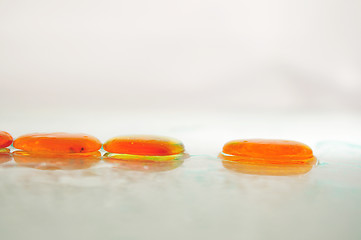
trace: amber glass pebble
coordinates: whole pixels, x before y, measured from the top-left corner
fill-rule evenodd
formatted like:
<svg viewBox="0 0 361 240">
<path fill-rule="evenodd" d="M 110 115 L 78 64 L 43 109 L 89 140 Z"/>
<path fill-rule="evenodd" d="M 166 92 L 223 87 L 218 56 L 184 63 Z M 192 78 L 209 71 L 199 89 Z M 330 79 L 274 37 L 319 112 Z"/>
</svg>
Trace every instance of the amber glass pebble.
<svg viewBox="0 0 361 240">
<path fill-rule="evenodd" d="M 250 140 L 236 140 L 226 143 L 223 148 L 223 152 L 218 156 L 223 160 L 223 164 L 226 168 L 240 172 L 253 174 L 276 175 L 288 175 L 301 174 L 310 171 L 317 162 L 310 147 L 302 143 L 294 141 L 282 140 L 248 139 Z"/>
<path fill-rule="evenodd" d="M 223 148 L 223 153 L 225 154 L 252 158 L 267 159 L 289 160 L 306 159 L 313 157 L 313 153 L 310 147 L 302 143 L 294 141 L 284 140 L 253 139 L 247 140 L 237 140 L 231 141 L 225 144 Z"/>
<path fill-rule="evenodd" d="M 0 131 L 0 148 L 4 148 L 10 146 L 12 144 L 13 140 L 12 136 L 8 133 L 4 131 Z"/>
<path fill-rule="evenodd" d="M 96 138 L 90 135 L 82 134 L 62 133 L 37 133 L 24 135 L 20 137 L 15 140 L 13 145 L 14 147 L 28 152 L 37 153 L 84 153 L 98 151 L 101 147 L 101 142 Z"/>
<path fill-rule="evenodd" d="M 178 140 L 172 138 L 156 136 L 140 135 L 134 135 L 132 136 L 122 136 L 113 138 L 109 140 L 104 144 L 103 148 L 107 151 L 113 153 L 150 156 L 163 156 L 180 154 L 184 152 L 184 145 Z"/>
</svg>

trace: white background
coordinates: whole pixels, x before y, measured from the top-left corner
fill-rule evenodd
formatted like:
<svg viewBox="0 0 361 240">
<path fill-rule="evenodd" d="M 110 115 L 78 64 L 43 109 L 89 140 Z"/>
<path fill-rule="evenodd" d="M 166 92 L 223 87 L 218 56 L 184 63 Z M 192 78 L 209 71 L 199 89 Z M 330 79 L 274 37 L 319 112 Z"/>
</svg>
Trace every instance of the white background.
<svg viewBox="0 0 361 240">
<path fill-rule="evenodd" d="M 55 109 L 76 110 L 105 108 L 115 111 L 130 109 L 195 109 L 199 111 L 229 108 L 233 111 L 275 109 L 334 109 L 361 110 L 361 14 L 361 2 L 357 0 L 315 0 L 295 1 L 283 0 L 269 1 L 265 0 L 247 1 L 225 0 L 221 1 L 197 0 L 171 1 L 167 0 L 101 1 L 66 0 L 62 1 L 36 0 L 30 1 L 0 0 L 0 72 L 1 90 L 0 101 L 7 107 L 15 107 L 21 111 L 25 109 Z"/>
</svg>

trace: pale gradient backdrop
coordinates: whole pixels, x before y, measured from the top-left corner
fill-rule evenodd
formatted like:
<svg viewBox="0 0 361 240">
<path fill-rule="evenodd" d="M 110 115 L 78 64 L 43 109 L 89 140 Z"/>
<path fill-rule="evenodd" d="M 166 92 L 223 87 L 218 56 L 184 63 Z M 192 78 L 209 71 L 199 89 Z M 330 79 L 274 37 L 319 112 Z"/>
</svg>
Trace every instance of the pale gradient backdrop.
<svg viewBox="0 0 361 240">
<path fill-rule="evenodd" d="M 46 0 L 21 1 L 17 0 L 0 0 L 0 75 L 1 87 L 0 102 L 10 108 L 25 109 L 96 109 L 104 107 L 118 111 L 131 108 L 168 110 L 175 109 L 217 110 L 228 107 L 237 111 L 244 109 L 268 110 L 311 109 L 361 111 L 361 0 L 307 0 L 301 1 L 279 0 L 272 1 L 264 0 L 249 1 L 227 0 L 194 0 L 172 1 L 167 0 L 97 1 L 66 0 L 62 1 Z"/>
</svg>

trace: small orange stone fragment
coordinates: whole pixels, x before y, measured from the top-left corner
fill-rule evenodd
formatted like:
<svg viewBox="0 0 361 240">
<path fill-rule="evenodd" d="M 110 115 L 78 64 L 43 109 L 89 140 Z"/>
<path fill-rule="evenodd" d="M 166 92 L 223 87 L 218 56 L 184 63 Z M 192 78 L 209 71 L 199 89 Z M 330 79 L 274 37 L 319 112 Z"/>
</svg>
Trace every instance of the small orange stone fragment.
<svg viewBox="0 0 361 240">
<path fill-rule="evenodd" d="M 184 152 L 184 145 L 178 140 L 172 138 L 156 136 L 136 135 L 131 136 L 122 136 L 113 138 L 107 141 L 103 146 L 104 150 L 112 153 L 129 154 L 135 155 L 154 156 L 161 156 L 174 155 L 179 154 Z"/>
<path fill-rule="evenodd" d="M 8 133 L 4 131 L 0 131 L 0 148 L 4 148 L 10 146 L 12 144 L 13 140 L 12 136 Z"/>
<path fill-rule="evenodd" d="M 223 152 L 219 156 L 222 160 L 224 167 L 236 171 L 249 174 L 270 175 L 289 175 L 302 174 L 310 171 L 317 162 L 310 147 L 302 143 L 293 141 L 283 140 L 248 139 L 250 140 L 236 140 L 226 143 L 223 148 Z"/>
<path fill-rule="evenodd" d="M 37 153 L 84 153 L 98 151 L 101 147 L 101 142 L 96 138 L 90 135 L 84 134 L 60 133 L 35 133 L 21 136 L 14 141 L 14 147 L 28 152 Z"/>
</svg>

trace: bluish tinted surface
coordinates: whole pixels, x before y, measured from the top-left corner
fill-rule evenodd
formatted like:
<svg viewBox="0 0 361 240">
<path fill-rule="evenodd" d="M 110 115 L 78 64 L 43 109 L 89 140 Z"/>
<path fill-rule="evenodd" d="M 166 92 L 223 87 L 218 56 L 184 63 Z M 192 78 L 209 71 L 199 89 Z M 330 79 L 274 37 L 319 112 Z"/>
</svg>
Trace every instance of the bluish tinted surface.
<svg viewBox="0 0 361 240">
<path fill-rule="evenodd" d="M 322 142 L 315 146 L 321 164 L 307 174 L 287 177 L 247 175 L 230 171 L 224 168 L 219 160 L 213 156 L 199 155 L 187 159 L 177 168 L 159 172 L 151 172 L 135 170 L 125 169 L 103 162 L 90 168 L 81 170 L 42 170 L 24 167 L 17 167 L 13 161 L 0 165 L 0 229 L 1 235 L 11 239 L 24 239 L 31 235 L 36 235 L 38 239 L 118 239 L 192 239 L 196 238 L 219 239 L 238 239 L 242 236 L 251 239 L 359 239 L 361 235 L 359 228 L 361 216 L 361 150 L 360 146 L 339 142 Z"/>
</svg>

